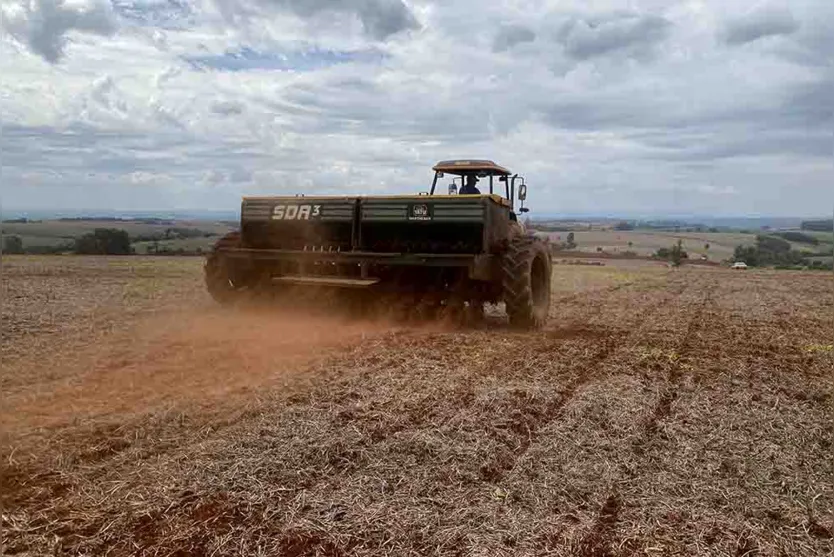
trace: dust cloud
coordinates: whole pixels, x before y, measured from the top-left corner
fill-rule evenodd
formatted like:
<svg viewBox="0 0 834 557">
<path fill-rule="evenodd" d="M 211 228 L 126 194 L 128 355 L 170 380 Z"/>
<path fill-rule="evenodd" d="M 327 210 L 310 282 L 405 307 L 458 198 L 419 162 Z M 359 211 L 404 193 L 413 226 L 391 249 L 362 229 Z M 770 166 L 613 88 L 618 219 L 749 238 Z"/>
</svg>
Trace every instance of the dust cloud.
<svg viewBox="0 0 834 557">
<path fill-rule="evenodd" d="M 106 336 L 95 345 L 76 351 L 57 349 L 49 359 L 50 366 L 36 365 L 20 372 L 42 377 L 33 390 L 31 384 L 23 391 L 8 393 L 3 410 L 2 423 L 11 430 L 63 424 L 80 419 L 145 413 L 161 409 L 198 407 L 241 402 L 241 397 L 257 397 L 267 390 L 277 390 L 304 379 L 308 369 L 332 355 L 396 330 L 398 326 L 382 318 L 360 318 L 343 313 L 305 312 L 296 309 L 254 305 L 226 308 L 211 306 L 167 312 L 141 318 L 126 332 Z"/>
</svg>

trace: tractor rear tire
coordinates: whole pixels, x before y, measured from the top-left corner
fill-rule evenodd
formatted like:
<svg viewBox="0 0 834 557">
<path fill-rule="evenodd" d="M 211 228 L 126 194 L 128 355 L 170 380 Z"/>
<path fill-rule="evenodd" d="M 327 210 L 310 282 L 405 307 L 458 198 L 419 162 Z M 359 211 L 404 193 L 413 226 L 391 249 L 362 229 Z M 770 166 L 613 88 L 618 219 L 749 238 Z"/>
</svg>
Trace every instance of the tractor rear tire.
<svg viewBox="0 0 834 557">
<path fill-rule="evenodd" d="M 532 236 L 523 235 L 512 238 L 507 251 L 502 258 L 502 278 L 503 296 L 509 321 L 512 326 L 524 329 L 541 329 L 547 321 L 551 297 L 551 284 L 552 260 L 548 247 L 544 241 Z"/>
<path fill-rule="evenodd" d="M 204 267 L 204 280 L 209 293 L 215 301 L 223 305 L 227 305 L 241 298 L 244 293 L 254 286 L 254 278 L 251 270 L 247 267 L 245 262 L 236 262 L 225 255 L 221 250 L 229 248 L 236 248 L 242 245 L 240 233 L 235 231 L 226 234 L 217 241 L 207 257 Z"/>
</svg>

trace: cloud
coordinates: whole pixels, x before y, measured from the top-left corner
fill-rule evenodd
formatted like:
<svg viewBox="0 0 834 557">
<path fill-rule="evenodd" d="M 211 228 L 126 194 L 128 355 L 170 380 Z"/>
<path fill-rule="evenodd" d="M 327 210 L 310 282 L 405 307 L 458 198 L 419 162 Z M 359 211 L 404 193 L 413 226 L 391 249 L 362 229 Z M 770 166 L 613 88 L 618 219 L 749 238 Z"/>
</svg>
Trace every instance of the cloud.
<svg viewBox="0 0 834 557">
<path fill-rule="evenodd" d="M 622 12 L 615 12 L 592 16 L 571 18 L 559 31 L 559 37 L 568 55 L 577 59 L 584 60 L 620 51 L 632 56 L 643 56 L 657 43 L 664 39 L 670 31 L 670 22 L 661 16 Z"/>
<path fill-rule="evenodd" d="M 153 28 L 157 31 L 161 29 L 172 30 L 185 28 L 189 22 L 193 23 L 196 19 L 197 13 L 197 5 L 185 0 L 112 0 L 115 12 L 122 18 L 140 26 Z"/>
<path fill-rule="evenodd" d="M 409 8 L 402 0 L 214 0 L 223 14 L 234 19 L 242 17 L 263 16 L 276 12 L 288 12 L 306 20 L 315 20 L 320 17 L 331 15 L 346 15 L 358 18 L 366 35 L 377 40 L 385 40 L 400 32 L 419 28 L 419 23 Z"/>
<path fill-rule="evenodd" d="M 503 52 L 508 50 L 519 44 L 533 42 L 536 37 L 536 33 L 529 28 L 521 25 L 506 25 L 501 28 L 494 39 L 493 46 L 493 51 L 498 52 Z"/>
<path fill-rule="evenodd" d="M 413 0 L 115 0 L 119 31 L 106 41 L 74 28 L 62 33 L 73 46 L 50 67 L 37 56 L 20 56 L 30 26 L 41 26 L 8 0 L 0 0 L 18 34 L 0 39 L 0 105 L 5 207 L 113 207 L 230 209 L 247 193 L 410 193 L 426 190 L 434 161 L 458 157 L 491 158 L 528 177 L 533 215 L 555 212 L 672 212 L 812 214 L 834 203 L 831 150 L 834 32 L 834 4 L 810 0 L 791 0 L 791 14 L 797 29 L 775 41 L 760 41 L 748 49 L 727 42 L 725 33 L 750 17 L 734 4 L 715 0 L 691 2 L 640 1 L 640 11 L 612 12 L 613 2 L 591 3 L 574 0 L 518 4 L 509 0 L 485 5 L 472 0 L 449 3 Z M 87 13 L 91 0 L 66 0 L 59 10 Z"/>
<path fill-rule="evenodd" d="M 227 116 L 239 115 L 243 113 L 245 109 L 244 105 L 241 102 L 225 100 L 227 101 L 214 101 L 211 106 L 211 111 L 216 114 Z"/>
<path fill-rule="evenodd" d="M 57 63 L 63 55 L 68 33 L 75 31 L 94 35 L 109 36 L 116 32 L 116 22 L 112 6 L 108 0 L 84 0 L 80 2 L 71 2 L 67 0 L 24 0 L 20 2 L 8 2 L 0 6 L 4 29 L 13 37 L 50 63 Z"/>
<path fill-rule="evenodd" d="M 401 31 L 419 28 L 418 22 L 405 4 L 400 0 L 362 0 L 357 2 L 356 11 L 367 33 L 376 39 L 383 40 Z"/>
<path fill-rule="evenodd" d="M 794 18 L 790 11 L 781 9 L 769 8 L 764 8 L 744 16 L 728 21 L 723 31 L 723 38 L 729 45 L 739 45 L 749 43 L 768 36 L 790 35 L 799 29 L 799 24 Z"/>
<path fill-rule="evenodd" d="M 128 108 L 124 99 L 120 96 L 115 84 L 115 82 L 111 76 L 105 75 L 95 81 L 90 94 L 91 99 L 107 110 L 116 111 L 123 114 L 127 112 Z"/>
<path fill-rule="evenodd" d="M 784 100 L 782 115 L 787 122 L 797 127 L 801 126 L 808 130 L 815 130 L 824 132 L 829 134 L 828 139 L 834 141 L 832 134 L 834 130 L 834 71 L 830 71 L 825 76 L 799 85 L 792 89 L 790 95 Z"/>
</svg>

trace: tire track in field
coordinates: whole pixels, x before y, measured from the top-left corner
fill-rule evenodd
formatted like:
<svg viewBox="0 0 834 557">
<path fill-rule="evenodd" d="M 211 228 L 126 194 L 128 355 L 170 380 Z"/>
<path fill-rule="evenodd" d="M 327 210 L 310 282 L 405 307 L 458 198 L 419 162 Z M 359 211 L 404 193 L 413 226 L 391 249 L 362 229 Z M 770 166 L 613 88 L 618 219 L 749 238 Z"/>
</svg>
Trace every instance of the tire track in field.
<svg viewBox="0 0 834 557">
<path fill-rule="evenodd" d="M 611 557 L 612 555 L 608 548 L 616 533 L 616 525 L 619 519 L 619 513 L 622 506 L 622 500 L 617 493 L 612 493 L 607 498 L 601 508 L 598 516 L 588 534 L 578 544 L 577 549 L 579 557 Z"/>
<path fill-rule="evenodd" d="M 642 436 L 632 444 L 633 451 L 643 460 L 647 459 L 643 447 L 650 443 L 658 434 L 660 423 L 670 416 L 672 406 L 679 396 L 679 388 L 684 372 L 684 365 L 681 360 L 688 354 L 692 346 L 692 341 L 697 332 L 703 325 L 703 315 L 707 306 L 713 303 L 713 282 L 702 286 L 705 291 L 703 296 L 695 306 L 691 316 L 687 321 L 685 330 L 673 353 L 675 357 L 666 375 L 666 386 L 642 428 Z M 609 557 L 614 554 L 609 549 L 616 539 L 616 532 L 620 509 L 624 506 L 624 501 L 618 491 L 612 490 L 605 499 L 592 526 L 580 542 L 578 548 L 580 557 Z"/>
<path fill-rule="evenodd" d="M 565 388 L 554 401 L 547 405 L 545 409 L 532 423 L 528 423 L 523 431 L 515 431 L 521 437 L 516 449 L 510 459 L 506 460 L 499 457 L 488 463 L 481 466 L 480 475 L 483 480 L 498 484 L 509 474 L 537 440 L 539 433 L 546 425 L 559 417 L 563 409 L 581 387 L 589 382 L 593 375 L 588 369 L 596 367 L 610 357 L 616 345 L 616 341 L 603 343 L 603 348 L 596 351 L 588 358 L 572 366 L 572 370 L 580 366 L 581 371 L 568 383 Z"/>
<path fill-rule="evenodd" d="M 711 283 L 705 286 L 706 292 L 696 307 L 687 323 L 683 337 L 674 351 L 674 358 L 666 377 L 666 387 L 644 426 L 644 433 L 641 439 L 643 445 L 657 435 L 659 424 L 670 415 L 672 405 L 679 396 L 679 388 L 684 370 L 684 365 L 682 361 L 689 353 L 692 347 L 692 340 L 704 323 L 702 317 L 707 306 L 713 304 L 713 284 Z"/>
<path fill-rule="evenodd" d="M 671 299 L 677 299 L 687 287 L 685 283 L 666 290 L 658 299 L 653 301 L 639 311 L 639 317 L 627 333 L 606 339 L 600 348 L 589 357 L 574 363 L 567 372 L 578 370 L 575 377 L 569 381 L 559 396 L 540 413 L 532 423 L 528 423 L 523 431 L 516 432 L 520 439 L 510 459 L 497 458 L 481 467 L 481 476 L 483 480 L 498 484 L 510 475 L 517 465 L 537 442 L 543 430 L 550 424 L 561 417 L 566 406 L 574 397 L 578 391 L 597 376 L 597 371 L 620 347 L 630 345 L 629 340 L 640 335 L 645 325 L 656 312 Z M 611 289 L 613 293 L 621 288 Z"/>
</svg>

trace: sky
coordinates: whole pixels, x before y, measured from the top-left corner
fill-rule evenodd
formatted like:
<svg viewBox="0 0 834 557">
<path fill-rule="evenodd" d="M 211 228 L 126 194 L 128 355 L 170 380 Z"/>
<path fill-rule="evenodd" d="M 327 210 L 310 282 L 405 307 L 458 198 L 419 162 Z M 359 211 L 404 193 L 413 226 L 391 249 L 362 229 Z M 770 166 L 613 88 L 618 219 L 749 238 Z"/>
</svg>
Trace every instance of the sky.
<svg viewBox="0 0 834 557">
<path fill-rule="evenodd" d="M 243 195 L 415 193 L 429 188 L 437 160 L 460 158 L 491 159 L 526 177 L 529 205 L 535 213 L 830 216 L 834 208 L 834 5 L 831 0 L 623 0 L 462 0 L 438 2 L 425 0 L 0 0 L 0 144 L 2 209 L 157 210 L 181 209 L 236 210 Z"/>
</svg>

